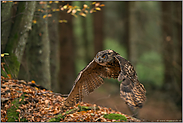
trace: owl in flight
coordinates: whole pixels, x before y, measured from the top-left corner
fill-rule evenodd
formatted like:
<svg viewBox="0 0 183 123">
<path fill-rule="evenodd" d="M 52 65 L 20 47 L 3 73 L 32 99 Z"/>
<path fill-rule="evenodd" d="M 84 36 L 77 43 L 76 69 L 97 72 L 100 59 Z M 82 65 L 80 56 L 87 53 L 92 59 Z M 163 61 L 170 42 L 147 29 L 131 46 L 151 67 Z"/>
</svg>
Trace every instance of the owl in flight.
<svg viewBox="0 0 183 123">
<path fill-rule="evenodd" d="M 146 91 L 144 87 L 138 80 L 138 78 L 134 68 L 131 63 L 119 55 L 119 54 L 112 50 L 105 50 L 97 53 L 93 60 L 82 70 L 81 70 L 76 79 L 72 89 L 70 93 L 64 103 L 64 105 L 61 110 L 68 109 L 66 108 L 71 107 L 76 104 L 80 101 L 82 101 L 83 97 L 88 95 L 88 94 L 92 92 L 102 84 L 104 83 L 103 79 L 101 78 L 112 78 L 117 79 L 121 82 L 120 87 L 120 95 L 123 100 L 124 100 L 131 110 L 133 112 L 137 109 L 142 107 L 144 102 L 145 102 L 146 96 L 145 97 Z"/>
</svg>

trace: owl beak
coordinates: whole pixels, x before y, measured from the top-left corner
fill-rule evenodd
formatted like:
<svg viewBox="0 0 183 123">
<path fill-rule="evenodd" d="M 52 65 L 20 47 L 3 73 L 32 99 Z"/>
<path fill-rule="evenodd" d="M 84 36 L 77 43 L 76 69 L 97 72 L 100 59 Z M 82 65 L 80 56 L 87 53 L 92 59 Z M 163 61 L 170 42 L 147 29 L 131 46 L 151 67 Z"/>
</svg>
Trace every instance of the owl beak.
<svg viewBox="0 0 183 123">
<path fill-rule="evenodd" d="M 99 57 L 98 59 L 99 63 L 103 63 L 103 62 L 102 58 Z"/>
<path fill-rule="evenodd" d="M 101 62 L 101 58 L 99 56 L 98 61 Z"/>
</svg>

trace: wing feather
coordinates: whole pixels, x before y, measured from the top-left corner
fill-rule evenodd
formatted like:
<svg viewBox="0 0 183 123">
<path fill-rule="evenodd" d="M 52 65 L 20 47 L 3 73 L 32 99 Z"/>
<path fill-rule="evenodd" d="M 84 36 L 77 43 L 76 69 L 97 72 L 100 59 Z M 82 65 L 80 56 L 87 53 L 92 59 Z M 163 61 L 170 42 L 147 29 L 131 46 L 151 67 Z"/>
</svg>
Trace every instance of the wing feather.
<svg viewBox="0 0 183 123">
<path fill-rule="evenodd" d="M 83 86 L 83 95 L 85 96 L 89 94 L 89 91 L 86 90 L 89 90 L 88 83 L 87 81 L 84 81 Z"/>
<path fill-rule="evenodd" d="M 88 78 L 87 77 L 87 81 L 86 81 L 88 86 L 88 90 L 87 90 L 89 93 L 94 91 L 94 90 L 96 87 L 92 85 L 95 85 L 94 82 L 93 82 Z"/>
<path fill-rule="evenodd" d="M 67 99 L 65 100 L 64 105 L 61 110 L 67 109 L 67 107 L 70 107 L 76 104 L 80 101 L 82 101 L 83 97 L 88 95 L 88 94 L 92 92 L 102 84 L 104 83 L 103 79 L 101 78 L 118 78 L 118 81 L 122 81 L 120 85 L 120 94 L 121 98 L 123 98 L 128 105 L 132 111 L 137 107 L 142 107 L 142 105 L 145 101 L 146 97 L 145 95 L 146 91 L 142 84 L 138 81 L 137 75 L 131 63 L 119 55 L 117 54 L 113 57 L 115 58 L 113 62 L 108 66 L 102 66 L 98 64 L 93 60 L 82 70 L 81 70 L 76 79 L 72 89 Z"/>
<path fill-rule="evenodd" d="M 133 112 L 137 107 L 141 108 L 146 99 L 145 92 L 146 94 L 146 91 L 144 87 L 138 80 L 138 78 L 133 66 L 132 67 L 131 63 L 119 55 L 116 55 L 115 57 L 118 61 L 120 65 L 121 71 L 119 74 L 118 79 L 118 81 L 122 81 L 120 85 L 120 93 L 121 99 L 122 97 Z"/>
<path fill-rule="evenodd" d="M 67 108 L 72 106 L 76 104 L 80 101 L 82 101 L 83 97 L 94 91 L 94 89 L 98 88 L 100 85 L 104 83 L 102 78 L 99 76 L 102 75 L 103 77 L 103 74 L 107 75 L 106 70 L 105 72 L 105 67 L 98 64 L 93 60 L 78 74 L 78 75 L 76 79 L 72 89 L 68 96 L 69 97 L 65 100 L 64 105 L 62 108 L 62 110 L 67 109 Z"/>
</svg>

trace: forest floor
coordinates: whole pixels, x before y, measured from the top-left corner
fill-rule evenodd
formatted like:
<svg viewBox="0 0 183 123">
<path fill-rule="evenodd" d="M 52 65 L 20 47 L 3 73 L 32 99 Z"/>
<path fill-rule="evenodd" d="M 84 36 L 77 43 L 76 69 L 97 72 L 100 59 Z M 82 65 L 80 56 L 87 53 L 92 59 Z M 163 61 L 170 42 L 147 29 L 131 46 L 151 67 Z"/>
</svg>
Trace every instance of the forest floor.
<svg viewBox="0 0 183 123">
<path fill-rule="evenodd" d="M 181 109 L 178 109 L 176 105 L 170 100 L 159 97 L 157 96 L 162 96 L 161 92 L 157 91 L 150 91 L 154 93 L 147 95 L 147 100 L 142 108 L 142 109 L 139 110 L 139 116 L 138 118 L 145 121 L 151 121 L 158 122 L 156 121 L 170 122 L 168 121 L 177 122 L 181 122 L 182 120 L 182 114 Z M 92 93 L 88 96 L 84 98 L 84 102 L 93 103 L 97 104 L 98 105 L 108 107 L 121 112 L 125 114 L 131 115 L 131 113 L 128 107 L 125 103 L 120 97 L 118 86 L 114 85 L 114 83 L 105 82 L 100 88 L 98 88 Z"/>
<path fill-rule="evenodd" d="M 110 108 L 101 106 L 99 105 L 82 102 L 79 103 L 72 107 L 71 107 L 66 111 L 62 111 L 61 108 L 63 105 L 63 103 L 66 98 L 62 97 L 62 95 L 58 93 L 55 93 L 42 87 L 38 85 L 33 81 L 29 82 L 25 82 L 24 80 L 20 80 L 8 79 L 1 76 L 1 122 L 56 122 L 116 122 L 114 121 L 123 122 L 140 122 L 141 120 L 135 118 L 130 116 L 114 110 Z"/>
<path fill-rule="evenodd" d="M 177 109 L 173 102 L 166 100 L 161 100 L 158 98 L 156 98 L 159 93 L 154 91 L 154 96 L 147 96 L 147 100 L 142 109 L 140 109 L 138 119 L 131 117 L 131 113 L 128 107 L 120 97 L 119 92 L 119 88 L 113 83 L 106 83 L 92 93 L 88 96 L 84 98 L 83 102 L 78 104 L 73 107 L 71 107 L 68 111 L 63 113 L 59 108 L 63 105 L 63 101 L 67 98 L 62 97 L 62 95 L 43 88 L 38 85 L 36 85 L 34 81 L 30 82 L 26 82 L 23 80 L 12 80 L 14 79 L 7 80 L 1 76 L 1 121 L 4 122 L 11 121 L 9 122 L 15 121 L 42 122 L 46 122 L 50 121 L 59 122 L 57 121 L 64 122 L 79 122 L 83 121 L 88 122 L 113 122 L 118 121 L 122 122 L 126 121 L 130 122 L 155 121 L 153 122 L 160 121 L 169 121 L 180 122 L 182 118 L 181 111 Z M 117 114 L 111 117 L 107 118 L 107 114 Z"/>
</svg>

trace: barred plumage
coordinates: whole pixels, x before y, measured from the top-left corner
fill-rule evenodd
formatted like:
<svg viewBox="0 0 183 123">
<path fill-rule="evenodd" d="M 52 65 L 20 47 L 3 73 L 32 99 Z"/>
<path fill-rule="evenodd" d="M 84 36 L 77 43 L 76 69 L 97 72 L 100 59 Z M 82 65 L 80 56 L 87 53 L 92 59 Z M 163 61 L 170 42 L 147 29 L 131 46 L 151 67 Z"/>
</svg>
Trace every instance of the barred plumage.
<svg viewBox="0 0 183 123">
<path fill-rule="evenodd" d="M 84 96 L 86 96 L 90 93 L 92 92 L 102 84 L 104 83 L 102 78 L 111 78 L 118 79 L 118 81 L 122 81 L 120 85 L 120 95 L 124 100 L 133 112 L 136 108 L 141 108 L 146 99 L 146 91 L 144 87 L 138 80 L 138 78 L 133 66 L 132 67 L 131 63 L 119 55 L 119 54 L 112 50 L 103 50 L 105 51 L 98 52 L 96 56 L 78 75 L 76 79 L 72 89 L 62 108 L 62 110 L 67 109 L 67 107 L 70 107 L 82 100 Z"/>
</svg>

